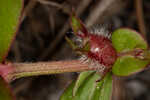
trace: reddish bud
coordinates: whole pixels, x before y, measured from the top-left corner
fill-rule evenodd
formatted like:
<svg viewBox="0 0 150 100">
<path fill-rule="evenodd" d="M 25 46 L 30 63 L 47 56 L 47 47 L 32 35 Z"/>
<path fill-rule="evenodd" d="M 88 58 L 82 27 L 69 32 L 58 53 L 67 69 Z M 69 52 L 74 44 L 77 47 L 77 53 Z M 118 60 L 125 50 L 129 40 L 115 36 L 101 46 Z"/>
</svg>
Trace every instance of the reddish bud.
<svg viewBox="0 0 150 100">
<path fill-rule="evenodd" d="M 112 67 L 112 66 L 116 60 L 117 56 L 117 54 L 115 50 L 112 45 L 112 43 L 109 38 L 110 38 L 110 34 L 106 33 L 104 29 L 98 28 L 97 28 L 92 31 L 88 31 L 84 25 L 81 20 L 76 17 L 75 14 L 72 14 L 71 19 L 71 25 L 73 30 L 75 34 L 81 38 L 82 42 L 81 44 L 83 44 L 77 49 L 82 53 L 85 55 L 82 58 L 81 56 L 81 60 L 86 62 L 89 63 L 89 66 L 97 67 L 102 71 L 103 71 Z"/>
<path fill-rule="evenodd" d="M 88 53 L 88 57 L 96 60 L 101 64 L 105 65 L 106 66 L 111 66 L 115 61 L 117 57 L 115 49 L 112 47 L 112 45 L 111 41 L 107 38 L 102 36 L 91 34 L 89 35 L 88 35 L 90 46 L 90 51 Z"/>
</svg>

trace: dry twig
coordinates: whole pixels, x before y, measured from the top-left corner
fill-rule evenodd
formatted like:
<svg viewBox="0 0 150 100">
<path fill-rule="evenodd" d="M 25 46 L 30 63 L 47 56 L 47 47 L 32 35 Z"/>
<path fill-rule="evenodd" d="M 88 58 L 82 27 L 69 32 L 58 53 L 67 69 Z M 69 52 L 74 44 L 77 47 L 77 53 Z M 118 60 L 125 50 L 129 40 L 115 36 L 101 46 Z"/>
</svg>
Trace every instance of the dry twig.
<svg viewBox="0 0 150 100">
<path fill-rule="evenodd" d="M 145 39 L 146 37 L 146 28 L 144 20 L 143 8 L 142 4 L 143 6 L 143 4 L 142 0 L 135 0 L 135 4 L 136 12 L 137 19 L 140 32 L 144 35 Z"/>
<path fill-rule="evenodd" d="M 93 25 L 95 23 L 96 23 L 97 20 L 103 15 L 105 11 L 111 7 L 113 3 L 118 3 L 116 1 L 118 0 L 100 0 L 96 6 L 89 15 L 87 19 L 86 18 L 86 23 L 87 27 L 89 27 Z"/>
</svg>

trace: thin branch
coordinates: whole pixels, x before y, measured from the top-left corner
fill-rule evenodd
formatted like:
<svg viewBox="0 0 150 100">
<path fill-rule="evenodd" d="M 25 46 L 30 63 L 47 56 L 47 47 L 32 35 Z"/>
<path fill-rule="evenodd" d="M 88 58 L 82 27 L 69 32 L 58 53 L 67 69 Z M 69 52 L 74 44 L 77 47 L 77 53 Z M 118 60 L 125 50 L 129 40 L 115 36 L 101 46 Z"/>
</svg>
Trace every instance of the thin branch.
<svg viewBox="0 0 150 100">
<path fill-rule="evenodd" d="M 30 0 L 28 5 L 24 8 L 23 15 L 21 19 L 21 22 L 23 22 L 26 17 L 30 14 L 32 10 L 35 6 L 37 2 L 36 0 Z"/>
<path fill-rule="evenodd" d="M 89 27 L 93 25 L 95 22 L 96 24 L 96 22 L 104 13 L 107 9 L 111 7 L 113 3 L 116 3 L 116 0 L 100 0 L 96 6 L 92 11 L 86 20 L 86 26 Z"/>
<path fill-rule="evenodd" d="M 42 0 L 36 0 L 42 4 L 48 5 L 56 7 L 60 9 L 62 9 L 64 7 L 60 4 L 52 1 Z"/>
<path fill-rule="evenodd" d="M 142 0 L 135 0 L 135 2 L 136 14 L 138 23 L 139 29 L 142 35 L 143 34 L 145 38 L 146 36 L 146 28 L 144 20 L 143 8 L 142 4 L 143 6 L 143 4 Z"/>
<path fill-rule="evenodd" d="M 13 48 L 12 49 L 14 53 L 15 57 L 14 57 L 16 62 L 22 61 L 21 60 L 21 55 L 20 50 L 18 46 L 18 41 L 14 41 Z"/>
<path fill-rule="evenodd" d="M 35 76 L 43 75 L 56 74 L 68 72 L 78 72 L 90 70 L 96 70 L 96 68 L 87 67 L 89 66 L 87 64 L 83 64 L 81 61 L 77 60 L 73 60 L 71 61 L 60 61 L 46 62 L 30 63 L 14 63 L 12 64 L 13 68 L 13 71 L 12 71 L 5 76 L 4 79 L 9 83 L 16 79 L 24 77 Z"/>
<path fill-rule="evenodd" d="M 49 22 L 52 35 L 55 35 L 55 33 L 56 21 L 54 17 L 54 15 L 57 13 L 49 8 L 50 7 L 45 6 L 45 10 L 50 14 L 48 14 L 49 18 Z M 52 11 L 51 12 L 51 13 L 48 12 Z"/>
</svg>

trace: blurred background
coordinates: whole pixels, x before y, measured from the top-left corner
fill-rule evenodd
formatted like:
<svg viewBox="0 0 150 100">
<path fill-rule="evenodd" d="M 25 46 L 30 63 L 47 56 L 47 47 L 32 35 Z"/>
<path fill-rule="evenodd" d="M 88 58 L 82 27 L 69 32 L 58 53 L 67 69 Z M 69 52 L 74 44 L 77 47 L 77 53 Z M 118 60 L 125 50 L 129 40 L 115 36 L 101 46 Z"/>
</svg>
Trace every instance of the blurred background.
<svg viewBox="0 0 150 100">
<path fill-rule="evenodd" d="M 65 35 L 73 39 L 74 39 L 71 28 L 69 22 L 69 16 L 71 13 L 71 9 L 74 8 L 77 15 L 85 24 L 88 28 L 92 27 L 97 24 L 101 25 L 105 28 L 110 32 L 118 28 L 122 27 L 126 27 L 134 29 L 145 34 L 148 41 L 150 40 L 149 36 L 150 28 L 150 0 L 25 0 L 24 5 L 24 9 L 23 16 L 20 28 L 15 41 L 14 42 L 9 53 L 8 59 L 14 62 L 31 62 L 48 61 L 52 61 L 78 59 L 79 57 L 72 50 L 66 42 L 64 38 Z M 22 78 L 15 81 L 11 84 L 13 91 L 16 95 L 18 100 L 58 100 L 60 96 L 64 90 L 71 81 L 77 77 L 78 73 L 66 73 L 62 74 L 43 76 L 24 78 Z M 117 92 L 115 92 L 114 96 L 114 100 L 150 100 L 150 69 L 147 70 L 132 76 L 124 78 L 118 78 L 117 88 Z"/>
</svg>

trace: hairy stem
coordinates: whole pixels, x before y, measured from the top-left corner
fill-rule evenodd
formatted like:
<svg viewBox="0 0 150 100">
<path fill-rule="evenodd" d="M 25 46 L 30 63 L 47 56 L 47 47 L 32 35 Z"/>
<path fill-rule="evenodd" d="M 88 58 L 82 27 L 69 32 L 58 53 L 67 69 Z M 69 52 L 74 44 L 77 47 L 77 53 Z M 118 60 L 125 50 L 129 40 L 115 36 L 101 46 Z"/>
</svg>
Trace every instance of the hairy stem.
<svg viewBox="0 0 150 100">
<path fill-rule="evenodd" d="M 90 70 L 97 70 L 94 68 L 88 67 L 88 65 L 87 64 L 83 64 L 81 61 L 77 60 L 73 60 L 71 61 L 60 61 L 46 62 L 30 63 L 13 63 L 12 65 L 14 70 L 10 73 L 5 76 L 5 80 L 9 83 L 14 80 L 19 78 L 33 76 L 44 75 L 55 74 L 69 72 L 78 72 Z"/>
</svg>

